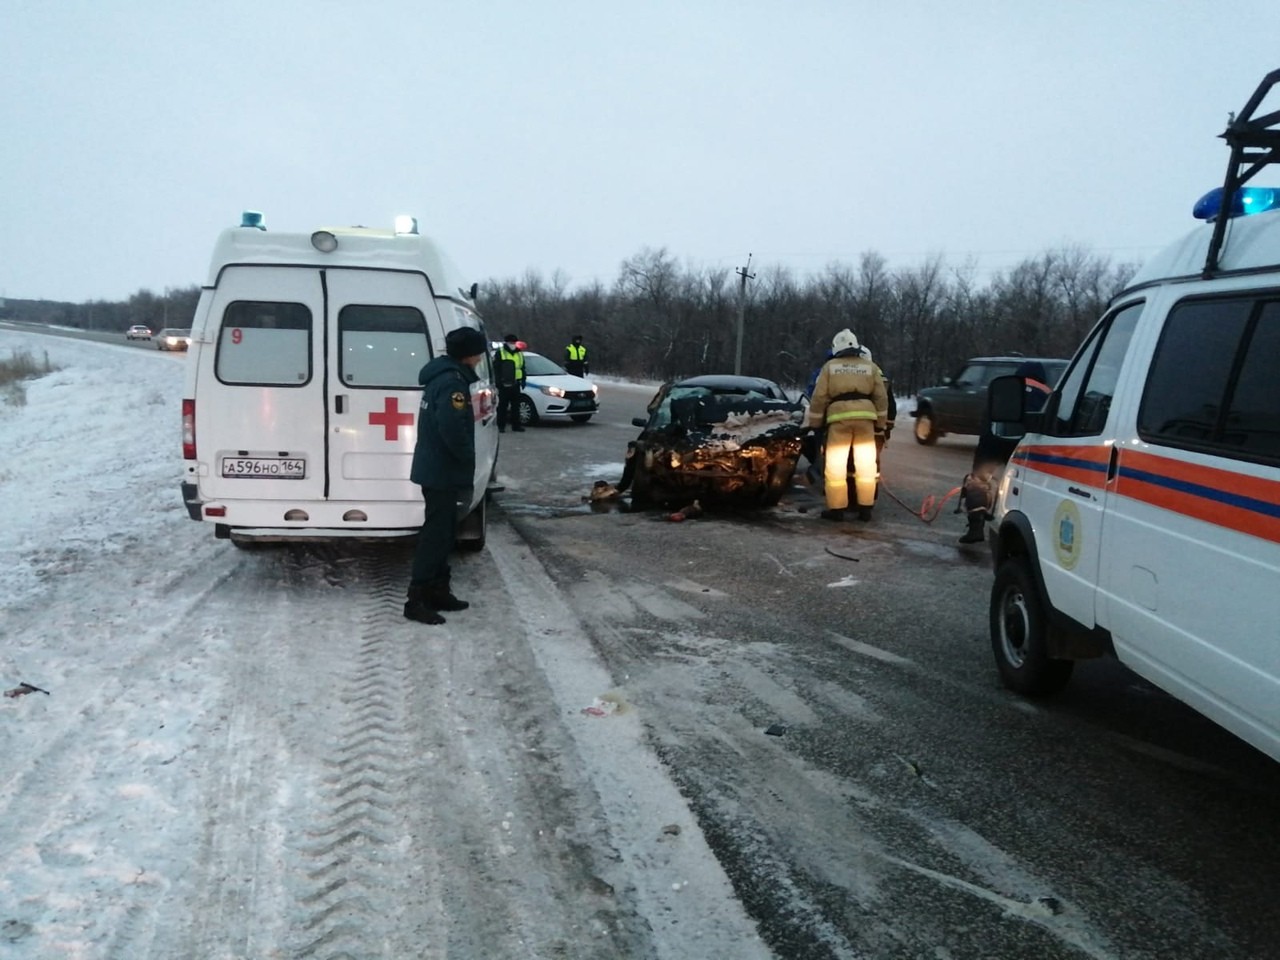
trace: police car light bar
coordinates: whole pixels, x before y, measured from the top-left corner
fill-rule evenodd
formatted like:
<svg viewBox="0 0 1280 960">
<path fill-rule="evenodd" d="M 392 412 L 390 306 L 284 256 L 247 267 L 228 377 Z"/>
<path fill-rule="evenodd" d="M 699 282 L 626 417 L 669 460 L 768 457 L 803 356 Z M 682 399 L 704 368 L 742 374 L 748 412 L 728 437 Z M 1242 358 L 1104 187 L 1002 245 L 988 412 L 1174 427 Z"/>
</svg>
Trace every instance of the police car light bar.
<svg viewBox="0 0 1280 960">
<path fill-rule="evenodd" d="M 1228 219 L 1262 212 L 1280 207 L 1280 188 L 1264 187 L 1240 187 L 1235 191 L 1232 202 L 1226 214 Z M 1193 209 L 1193 216 L 1197 219 L 1213 222 L 1221 213 L 1224 191 L 1221 186 L 1209 191 L 1198 200 Z"/>
</svg>

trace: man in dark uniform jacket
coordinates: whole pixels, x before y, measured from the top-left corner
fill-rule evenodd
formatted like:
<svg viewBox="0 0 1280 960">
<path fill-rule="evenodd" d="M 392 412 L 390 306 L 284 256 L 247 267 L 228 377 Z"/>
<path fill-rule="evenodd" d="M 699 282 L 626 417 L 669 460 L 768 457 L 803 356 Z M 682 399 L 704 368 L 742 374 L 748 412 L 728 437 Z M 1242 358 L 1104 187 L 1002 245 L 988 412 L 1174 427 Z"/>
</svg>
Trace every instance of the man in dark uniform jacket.
<svg viewBox="0 0 1280 960">
<path fill-rule="evenodd" d="M 463 610 L 470 605 L 451 594 L 448 558 L 455 544 L 458 500 L 469 497 L 475 481 L 475 428 L 469 387 L 479 379 L 474 369 L 486 351 L 486 339 L 477 329 L 463 327 L 449 332 L 446 337 L 446 356 L 433 358 L 420 370 L 419 381 L 423 388 L 410 479 L 422 488 L 425 511 L 414 556 L 404 617 L 432 625 L 446 622 L 439 612 Z"/>
</svg>

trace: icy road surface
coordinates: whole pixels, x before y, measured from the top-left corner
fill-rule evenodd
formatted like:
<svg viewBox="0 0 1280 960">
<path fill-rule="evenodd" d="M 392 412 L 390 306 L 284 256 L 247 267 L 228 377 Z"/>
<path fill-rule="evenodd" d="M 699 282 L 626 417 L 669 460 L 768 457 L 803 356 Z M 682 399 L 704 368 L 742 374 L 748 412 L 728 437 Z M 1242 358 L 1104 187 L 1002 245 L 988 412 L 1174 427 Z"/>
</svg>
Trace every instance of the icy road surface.
<svg viewBox="0 0 1280 960">
<path fill-rule="evenodd" d="M 409 556 L 403 548 L 236 550 L 187 518 L 179 496 L 179 401 L 183 357 L 0 329 L 0 358 L 24 350 L 61 368 L 0 399 L 0 489 L 6 521 L 0 526 L 0 687 L 15 694 L 0 699 L 0 958 L 372 958 L 769 957 L 674 786 L 644 743 L 638 712 L 616 696 L 577 619 L 528 547 L 504 524 L 491 524 L 488 551 L 455 562 L 455 590 L 479 605 L 435 629 L 407 622 L 399 616 Z"/>
</svg>

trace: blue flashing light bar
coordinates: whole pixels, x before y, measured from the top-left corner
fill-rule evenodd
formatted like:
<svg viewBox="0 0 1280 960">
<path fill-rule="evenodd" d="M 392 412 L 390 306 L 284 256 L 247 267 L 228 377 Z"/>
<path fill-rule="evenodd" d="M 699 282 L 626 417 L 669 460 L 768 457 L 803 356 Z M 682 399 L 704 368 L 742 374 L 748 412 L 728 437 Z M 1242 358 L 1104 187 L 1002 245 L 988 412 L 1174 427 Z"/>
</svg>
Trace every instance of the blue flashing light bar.
<svg viewBox="0 0 1280 960">
<path fill-rule="evenodd" d="M 1266 187 L 1240 187 L 1235 193 L 1227 215 L 1228 219 L 1280 208 L 1280 188 Z M 1207 193 L 1198 200 L 1193 209 L 1193 216 L 1197 219 L 1213 222 L 1219 216 L 1222 206 L 1223 188 L 1217 187 Z"/>
<path fill-rule="evenodd" d="M 243 211 L 240 224 L 241 228 L 254 228 L 265 231 L 266 230 L 264 216 L 262 212 L 256 211 Z"/>
</svg>

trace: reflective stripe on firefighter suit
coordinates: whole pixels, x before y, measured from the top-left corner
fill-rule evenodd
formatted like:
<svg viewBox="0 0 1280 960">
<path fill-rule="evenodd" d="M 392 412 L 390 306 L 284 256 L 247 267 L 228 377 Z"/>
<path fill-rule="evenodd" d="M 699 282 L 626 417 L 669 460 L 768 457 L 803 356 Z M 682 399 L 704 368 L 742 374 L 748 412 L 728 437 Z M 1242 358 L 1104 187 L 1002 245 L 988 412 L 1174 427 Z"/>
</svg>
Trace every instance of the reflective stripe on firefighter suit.
<svg viewBox="0 0 1280 960">
<path fill-rule="evenodd" d="M 847 479 L 850 450 L 853 456 L 857 505 L 870 508 L 874 502 L 877 471 L 875 433 L 886 426 L 888 410 L 887 392 L 879 368 L 872 362 L 860 356 L 856 348 L 836 355 L 824 364 L 816 382 L 808 414 L 807 426 L 815 430 L 826 426 L 826 447 L 824 471 L 825 500 L 828 509 L 845 509 L 850 505 Z"/>
</svg>

